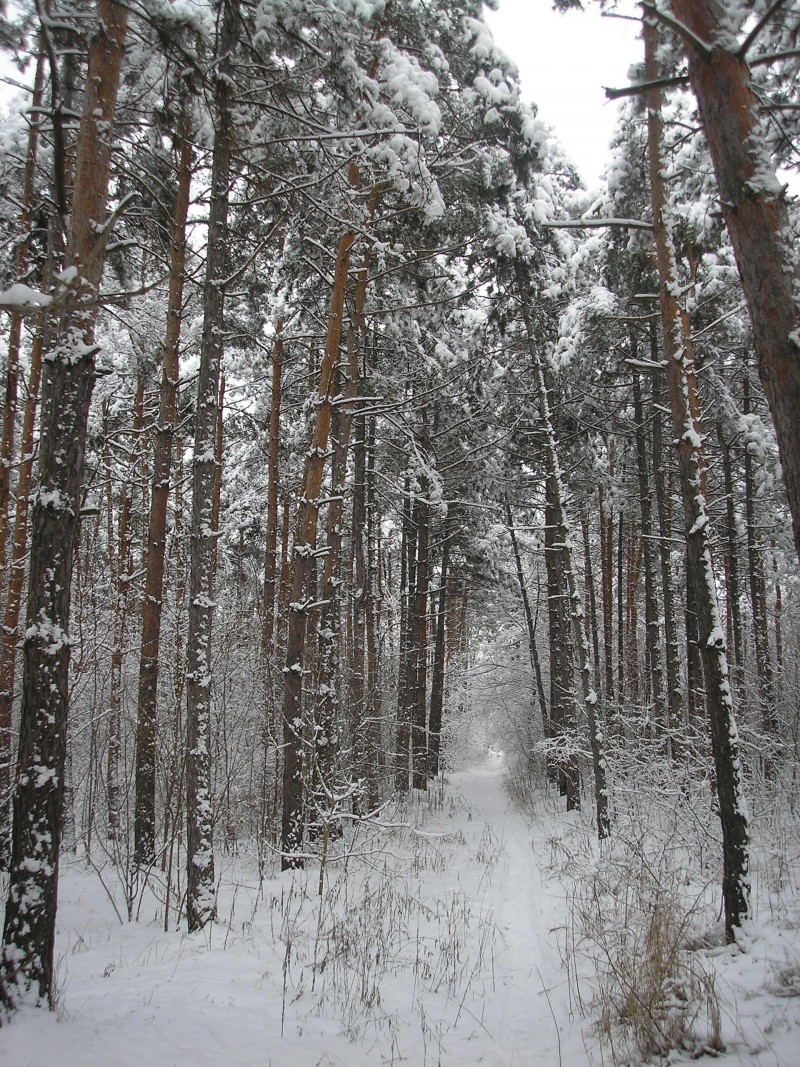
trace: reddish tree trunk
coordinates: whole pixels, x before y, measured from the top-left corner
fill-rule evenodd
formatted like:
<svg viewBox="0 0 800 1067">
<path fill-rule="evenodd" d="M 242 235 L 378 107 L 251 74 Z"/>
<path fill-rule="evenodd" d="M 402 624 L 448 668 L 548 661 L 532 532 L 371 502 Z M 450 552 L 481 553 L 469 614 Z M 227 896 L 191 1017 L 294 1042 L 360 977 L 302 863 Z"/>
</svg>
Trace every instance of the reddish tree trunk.
<svg viewBox="0 0 800 1067">
<path fill-rule="evenodd" d="M 281 838 L 282 866 L 284 870 L 303 866 L 301 854 L 303 834 L 302 815 L 304 794 L 303 771 L 303 713 L 302 700 L 307 624 L 312 601 L 310 593 L 323 477 L 328 450 L 337 368 L 339 361 L 346 290 L 352 248 L 356 238 L 355 232 L 347 231 L 340 238 L 335 263 L 324 352 L 319 371 L 319 382 L 315 389 L 316 407 L 311 444 L 306 457 L 295 531 L 283 701 L 283 802 Z"/>
<path fill-rule="evenodd" d="M 695 600 L 700 650 L 703 663 L 707 715 L 710 722 L 723 846 L 723 896 L 726 936 L 732 941 L 749 910 L 749 888 L 748 825 L 738 753 L 738 739 L 729 684 L 725 640 L 718 608 L 710 544 L 710 523 L 706 502 L 706 473 L 702 445 L 702 428 L 695 373 L 692 335 L 688 314 L 676 295 L 680 292 L 663 178 L 661 108 L 660 89 L 654 88 L 648 92 L 648 152 L 657 264 L 661 283 L 660 293 L 670 406 L 677 449 L 685 521 L 688 574 Z M 655 25 L 645 21 L 644 28 L 646 77 L 655 83 L 659 73 L 657 58 L 658 33 Z"/>
<path fill-rule="evenodd" d="M 749 310 L 759 373 L 774 421 L 793 524 L 796 550 L 800 558 L 800 421 L 797 417 L 800 404 L 800 273 L 783 187 L 775 175 L 763 131 L 760 102 L 753 90 L 749 68 L 725 24 L 730 13 L 720 0 L 671 0 L 675 16 L 710 48 L 703 50 L 686 37 L 690 81 L 696 96 L 715 171 L 723 211 Z"/>
</svg>

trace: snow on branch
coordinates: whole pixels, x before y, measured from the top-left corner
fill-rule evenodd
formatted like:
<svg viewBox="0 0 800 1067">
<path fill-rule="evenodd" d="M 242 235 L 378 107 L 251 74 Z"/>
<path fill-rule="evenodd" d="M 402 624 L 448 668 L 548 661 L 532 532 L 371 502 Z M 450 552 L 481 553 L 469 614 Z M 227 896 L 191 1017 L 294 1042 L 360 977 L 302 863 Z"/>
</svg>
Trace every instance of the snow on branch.
<svg viewBox="0 0 800 1067">
<path fill-rule="evenodd" d="M 741 45 L 737 53 L 737 58 L 744 59 L 751 46 L 772 17 L 784 4 L 786 0 L 774 0 L 754 26 Z"/>
<path fill-rule="evenodd" d="M 705 59 L 710 59 L 712 52 L 711 46 L 691 30 L 683 23 L 670 14 L 657 7 L 655 3 L 645 0 L 641 0 L 641 7 L 650 15 L 670 28 L 680 36 L 694 45 L 703 55 Z"/>
<path fill-rule="evenodd" d="M 34 313 L 52 304 L 53 297 L 23 283 L 17 282 L 4 291 L 0 292 L 0 310 L 21 314 L 29 314 Z"/>
<path fill-rule="evenodd" d="M 603 87 L 607 99 L 614 100 L 629 96 L 643 94 L 651 89 L 662 88 L 668 88 L 688 84 L 688 75 L 677 75 L 633 84 L 620 88 Z"/>
<path fill-rule="evenodd" d="M 558 229 L 573 229 L 615 227 L 652 230 L 652 223 L 642 220 L 612 217 L 608 218 L 578 219 L 574 220 L 550 220 L 539 223 L 543 228 Z"/>
</svg>

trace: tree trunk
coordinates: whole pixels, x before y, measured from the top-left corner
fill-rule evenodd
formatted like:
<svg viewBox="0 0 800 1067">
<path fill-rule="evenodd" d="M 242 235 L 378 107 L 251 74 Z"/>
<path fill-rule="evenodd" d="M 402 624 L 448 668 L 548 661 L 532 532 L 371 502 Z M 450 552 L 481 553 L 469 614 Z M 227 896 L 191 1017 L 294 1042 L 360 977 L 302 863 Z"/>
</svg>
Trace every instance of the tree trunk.
<svg viewBox="0 0 800 1067">
<path fill-rule="evenodd" d="M 730 444 L 726 441 L 721 423 L 717 422 L 717 437 L 721 451 L 726 504 L 725 535 L 725 566 L 727 601 L 728 647 L 734 649 L 732 677 L 735 691 L 739 693 L 743 692 L 743 648 L 740 604 L 738 555 L 737 544 L 738 538 L 734 499 L 734 485 Z"/>
<path fill-rule="evenodd" d="M 415 663 L 412 652 L 412 592 L 416 584 L 415 568 L 416 552 L 416 530 L 412 523 L 412 509 L 410 491 L 410 476 L 406 474 L 402 518 L 401 547 L 399 654 L 398 702 L 397 715 L 395 784 L 396 790 L 407 793 L 409 786 L 411 721 L 412 698 L 415 691 Z"/>
<path fill-rule="evenodd" d="M 25 577 L 25 566 L 28 542 L 28 519 L 33 468 L 34 433 L 39 396 L 45 326 L 43 321 L 38 325 L 31 352 L 27 394 L 23 413 L 12 550 L 2 632 L 0 636 L 0 837 L 0 869 L 7 869 L 10 843 L 10 808 L 12 777 L 12 711 L 21 606 Z"/>
<path fill-rule="evenodd" d="M 598 486 L 598 503 L 600 519 L 601 559 L 601 598 L 602 602 L 605 697 L 607 706 L 613 703 L 615 696 L 613 665 L 613 564 L 614 522 L 612 505 L 604 500 L 603 486 Z"/>
<path fill-rule="evenodd" d="M 661 639 L 657 593 L 656 548 L 652 517 L 651 490 L 642 396 L 638 372 L 633 370 L 633 394 L 642 537 L 645 579 L 646 656 L 650 678 L 654 717 L 659 733 L 668 727 L 661 653 Z M 632 337 L 633 342 L 632 357 L 636 358 L 635 341 Z"/>
<path fill-rule="evenodd" d="M 187 700 L 187 885 L 186 910 L 189 933 L 201 929 L 216 916 L 211 783 L 211 722 L 212 678 L 211 673 L 215 545 L 214 511 L 217 480 L 216 448 L 219 416 L 219 389 L 224 346 L 225 281 L 228 271 L 228 208 L 233 177 L 234 118 L 232 73 L 239 12 L 238 0 L 222 0 L 213 103 L 214 127 L 206 267 L 203 295 L 203 328 L 201 341 L 192 474 L 192 509 L 188 619 L 186 692 Z"/>
<path fill-rule="evenodd" d="M 729 685 L 725 639 L 718 608 L 710 544 L 710 523 L 706 502 L 706 476 L 702 445 L 702 430 L 694 367 L 692 336 L 688 315 L 678 298 L 679 286 L 663 178 L 660 89 L 654 88 L 648 92 L 648 152 L 657 264 L 661 282 L 660 295 L 670 404 L 676 441 L 685 519 L 688 570 L 695 599 L 701 652 L 705 679 L 706 709 L 710 721 L 723 845 L 723 896 L 726 936 L 732 941 L 749 910 L 748 825 L 738 753 L 738 740 Z M 645 71 L 648 81 L 657 81 L 659 74 L 657 59 L 658 32 L 655 24 L 644 21 Z"/>
<path fill-rule="evenodd" d="M 448 516 L 444 526 L 441 553 L 434 648 L 429 719 L 429 743 L 428 774 L 431 779 L 438 777 L 440 769 L 441 735 L 445 689 L 447 608 L 448 579 L 450 546 L 453 535 L 451 528 L 453 524 L 452 516 Z"/>
<path fill-rule="evenodd" d="M 557 780 L 560 794 L 566 798 L 567 810 L 579 810 L 581 805 L 580 770 L 576 754 L 577 740 L 577 719 L 573 686 L 573 655 L 568 618 L 568 597 L 564 572 L 564 558 L 560 546 L 560 532 L 552 479 L 548 476 L 546 484 L 544 554 L 547 579 L 548 627 L 549 634 L 550 714 L 546 729 L 546 737 L 554 746 L 555 755 L 548 756 L 548 775 Z"/>
<path fill-rule="evenodd" d="M 134 838 L 134 862 L 143 867 L 153 862 L 155 855 L 156 754 L 159 660 L 165 566 L 168 509 L 174 440 L 178 413 L 179 351 L 186 257 L 186 235 L 193 157 L 188 102 L 183 102 L 175 141 L 179 154 L 176 196 L 171 236 L 169 283 L 158 414 L 153 458 L 152 485 L 146 546 L 145 583 L 143 602 L 136 727 Z"/>
<path fill-rule="evenodd" d="M 357 235 L 348 230 L 340 237 L 335 263 L 324 352 L 319 371 L 319 382 L 315 389 L 316 407 L 311 444 L 306 456 L 295 531 L 282 713 L 283 725 L 283 803 L 281 836 L 282 870 L 302 867 L 304 785 L 303 780 L 303 714 L 302 699 L 306 636 L 309 611 L 312 606 L 311 583 L 317 536 L 321 489 L 329 444 L 337 370 L 339 363 L 346 290 L 352 248 Z"/>
<path fill-rule="evenodd" d="M 22 314 L 10 313 L 6 372 L 5 399 L 0 437 L 0 595 L 5 587 L 7 537 L 8 530 L 10 477 L 14 455 L 14 444 L 18 403 L 19 360 L 22 331 Z M 40 44 L 35 72 L 29 112 L 29 126 L 18 231 L 13 270 L 15 281 L 26 277 L 30 256 L 29 252 L 33 217 L 34 184 L 40 127 L 44 76 L 44 55 Z M 3 781 L 0 770 L 0 804 L 5 808 Z M 0 763 L 3 762 L 4 743 L 0 739 Z M 0 836 L 5 836 L 4 827 L 0 829 Z"/>
<path fill-rule="evenodd" d="M 625 552 L 625 539 L 628 524 L 624 510 L 620 507 L 618 519 L 616 569 L 617 584 L 616 589 L 617 625 L 617 693 L 619 714 L 622 714 L 625 700 L 627 696 L 627 683 L 625 667 L 625 595 L 624 574 Z"/>
<path fill-rule="evenodd" d="M 550 518 L 546 526 L 554 529 L 556 540 L 550 549 L 561 557 L 567 600 L 565 607 L 568 617 L 566 624 L 574 643 L 591 748 L 598 838 L 603 840 L 610 832 L 603 729 L 597 717 L 598 696 L 592 685 L 591 666 L 588 644 L 583 626 L 584 613 L 575 570 L 572 534 L 566 511 L 566 492 L 562 475 L 544 368 L 536 345 L 525 276 L 521 262 L 518 257 L 515 263 L 517 285 L 528 344 L 545 445 L 546 483 Z"/>
<path fill-rule="evenodd" d="M 83 114 L 78 138 L 77 167 L 72 208 L 72 230 L 67 266 L 76 268 L 74 285 L 51 320 L 43 388 L 38 491 L 33 505 L 30 570 L 17 779 L 14 796 L 12 854 L 0 969 L 0 1002 L 8 1012 L 25 1000 L 52 1002 L 57 879 L 62 825 L 68 703 L 69 615 L 73 555 L 78 527 L 89 403 L 94 382 L 95 359 L 94 327 L 106 238 L 106 210 L 115 108 L 127 26 L 127 10 L 110 0 L 98 0 L 96 31 L 90 46 Z"/>
<path fill-rule="evenodd" d="M 113 536 L 113 494 L 110 455 L 107 450 L 107 491 L 110 522 L 109 554 L 112 560 L 112 580 L 114 591 L 106 773 L 106 788 L 108 812 L 107 833 L 110 842 L 118 841 L 120 834 L 120 798 L 119 765 L 121 742 L 124 649 L 131 584 L 133 574 L 132 531 L 134 485 L 141 454 L 141 441 L 144 423 L 144 379 L 140 370 L 135 393 L 132 431 L 133 441 L 130 453 L 130 467 L 119 510 L 118 533 L 115 547 Z M 108 416 L 105 412 L 106 446 L 108 451 Z"/>
<path fill-rule="evenodd" d="M 673 759 L 677 758 L 682 747 L 679 738 L 683 731 L 685 714 L 681 678 L 681 671 L 671 557 L 671 520 L 667 497 L 662 438 L 662 422 L 661 411 L 662 395 L 660 374 L 654 373 L 652 387 L 652 405 L 654 413 L 652 434 L 653 481 L 654 485 L 658 526 L 658 541 L 661 581 L 660 586 L 664 609 L 664 639 L 666 674 L 666 691 L 668 715 L 668 746 Z M 651 361 L 655 363 L 659 362 L 658 338 L 655 322 L 651 320 L 650 331 Z"/>
<path fill-rule="evenodd" d="M 776 729 L 774 718 L 775 691 L 772 661 L 769 644 L 765 578 L 763 560 L 757 537 L 755 513 L 755 476 L 753 456 L 747 443 L 744 450 L 744 481 L 749 591 L 750 595 L 759 705 L 761 714 L 761 728 L 767 738 L 774 738 Z M 743 415 L 748 416 L 751 411 L 750 381 L 746 371 L 743 378 Z"/>
<path fill-rule="evenodd" d="M 600 667 L 601 663 L 597 619 L 597 607 L 590 537 L 589 518 L 588 511 L 584 510 L 581 517 L 581 521 L 584 556 L 585 594 L 584 601 L 589 605 L 589 611 L 586 621 L 586 627 L 587 639 L 591 639 L 592 651 L 592 659 L 594 670 L 594 684 L 596 689 L 600 689 Z"/>
<path fill-rule="evenodd" d="M 430 571 L 429 543 L 430 539 L 430 505 L 428 501 L 429 484 L 426 476 L 420 473 L 418 477 L 420 485 L 414 509 L 417 529 L 416 545 L 417 549 L 415 573 L 416 583 L 412 601 L 413 607 L 412 629 L 413 637 L 411 653 L 415 660 L 412 723 L 412 788 L 423 790 L 427 788 L 427 687 L 428 627 Z"/>
<path fill-rule="evenodd" d="M 729 10 L 720 0 L 672 0 L 673 13 L 694 35 L 710 47 L 703 49 L 687 37 L 683 38 L 689 62 L 689 77 L 696 97 L 714 167 L 720 195 L 719 202 L 726 221 L 750 315 L 759 373 L 773 418 L 793 524 L 796 550 L 800 558 L 800 420 L 796 417 L 800 406 L 800 275 L 784 189 L 774 173 L 764 132 L 761 103 L 753 90 L 748 63 L 738 52 L 738 46 L 728 28 Z"/>
<path fill-rule="evenodd" d="M 368 283 L 369 255 L 367 251 L 358 272 L 347 338 L 347 366 L 336 371 L 341 388 L 335 401 L 331 427 L 332 460 L 331 489 L 326 522 L 326 543 L 321 598 L 322 603 L 319 636 L 319 681 L 315 707 L 314 783 L 322 809 L 330 811 L 335 804 L 337 764 L 340 746 L 341 717 L 338 687 L 341 674 L 341 637 L 340 633 L 342 552 L 345 494 L 347 480 L 349 450 L 355 404 L 360 382 L 359 359 L 363 318 Z M 358 751 L 363 748 L 364 652 L 363 607 L 364 603 L 364 551 L 357 551 L 357 540 L 363 546 L 365 476 L 363 447 L 356 453 L 356 473 L 353 491 L 353 545 L 356 562 L 356 611 L 358 615 L 358 651 L 353 640 L 351 662 L 358 661 L 356 669 L 350 673 L 350 706 L 357 768 L 363 764 Z M 353 173 L 350 181 L 355 184 L 357 176 Z"/>
<path fill-rule="evenodd" d="M 506 524 L 510 537 L 516 572 L 522 600 L 527 632 L 529 654 L 534 677 L 542 721 L 542 735 L 547 737 L 549 717 L 549 712 L 542 677 L 541 668 L 536 641 L 535 623 L 522 565 L 522 561 L 513 520 L 513 515 L 509 499 L 506 494 L 505 503 L 505 512 Z"/>
<path fill-rule="evenodd" d="M 266 661 L 274 652 L 276 589 L 278 573 L 278 531 L 280 424 L 282 393 L 283 357 L 283 319 L 276 324 L 276 333 L 273 343 L 269 435 L 268 480 L 262 620 L 262 653 Z"/>
<path fill-rule="evenodd" d="M 377 508 L 375 454 L 376 419 L 374 415 L 363 415 L 365 421 L 366 479 L 365 629 L 366 647 L 366 705 L 365 712 L 368 724 L 369 763 L 367 769 L 367 801 L 369 810 L 375 810 L 380 802 L 380 780 L 385 773 L 387 752 L 381 741 L 381 718 L 380 714 L 381 692 L 379 685 L 379 649 L 381 589 L 380 580 L 381 566 L 380 515 Z"/>
</svg>

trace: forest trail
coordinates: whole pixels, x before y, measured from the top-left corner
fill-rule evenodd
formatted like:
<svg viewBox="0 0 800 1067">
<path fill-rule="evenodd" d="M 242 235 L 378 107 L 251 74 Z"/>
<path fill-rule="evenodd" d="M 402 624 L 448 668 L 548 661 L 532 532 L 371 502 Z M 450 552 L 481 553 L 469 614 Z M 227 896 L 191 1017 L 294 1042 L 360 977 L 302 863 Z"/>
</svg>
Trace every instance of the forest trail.
<svg viewBox="0 0 800 1067">
<path fill-rule="evenodd" d="M 507 772 L 502 754 L 490 752 L 485 765 L 449 775 L 447 788 L 458 805 L 459 798 L 469 815 L 461 830 L 468 839 L 467 851 L 481 860 L 492 855 L 480 884 L 472 889 L 484 912 L 491 911 L 496 928 L 494 971 L 495 989 L 486 991 L 485 1016 L 493 1041 L 484 1051 L 484 1062 L 519 1067 L 532 1064 L 552 1065 L 590 1062 L 584 1042 L 590 1040 L 573 1014 L 567 973 L 559 946 L 564 944 L 567 904 L 562 883 L 548 875 L 546 866 L 547 830 L 543 825 L 531 826 L 509 797 L 503 782 Z"/>
<path fill-rule="evenodd" d="M 121 883 L 115 870 L 106 867 L 102 878 L 77 859 L 63 864 L 58 945 L 62 1019 L 34 1009 L 0 1031 L 0 1061 L 6 1067 L 38 1067 L 50 1061 L 65 1067 L 190 1067 L 372 1067 L 383 1064 L 414 1067 L 577 1067 L 591 1062 L 587 1047 L 595 1044 L 587 1024 L 572 1016 L 568 982 L 559 947 L 564 944 L 567 907 L 563 883 L 547 868 L 552 821 L 545 817 L 532 828 L 506 795 L 503 756 L 490 753 L 484 766 L 449 774 L 426 794 L 417 793 L 377 824 L 353 829 L 347 858 L 331 859 L 320 904 L 318 864 L 259 882 L 252 855 L 245 851 L 220 865 L 220 918 L 206 937 L 187 937 L 182 923 L 165 934 L 153 899 L 145 899 L 138 922 L 119 922 L 108 897 L 124 912 Z"/>
</svg>

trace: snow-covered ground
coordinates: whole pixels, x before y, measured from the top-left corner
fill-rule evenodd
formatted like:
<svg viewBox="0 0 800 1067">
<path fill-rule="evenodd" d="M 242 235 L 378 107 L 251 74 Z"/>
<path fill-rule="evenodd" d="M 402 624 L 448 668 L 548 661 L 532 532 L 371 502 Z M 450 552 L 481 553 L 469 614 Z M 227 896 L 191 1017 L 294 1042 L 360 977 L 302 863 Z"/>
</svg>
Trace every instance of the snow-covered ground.
<svg viewBox="0 0 800 1067">
<path fill-rule="evenodd" d="M 611 1063 L 591 1016 L 592 957 L 570 909 L 575 881 L 561 839 L 594 851 L 585 827 L 545 807 L 528 820 L 507 799 L 503 755 L 491 752 L 483 766 L 449 776 L 445 785 L 384 814 L 379 825 L 354 827 L 326 866 L 321 897 L 319 866 L 259 880 L 257 862 L 246 854 L 221 859 L 219 921 L 205 936 L 163 931 L 163 912 L 155 896 L 145 897 L 137 921 L 121 922 L 110 899 L 124 917 L 124 889 L 111 867 L 100 876 L 77 859 L 64 867 L 60 895 L 58 952 L 61 1017 L 30 1009 L 0 1031 L 0 1063 L 5 1067 L 56 1065 L 60 1067 L 256 1067 L 358 1067 L 386 1063 L 429 1067 L 481 1064 L 514 1067 Z M 800 942 L 796 926 L 785 915 L 778 921 L 752 925 L 747 953 L 726 948 L 700 952 L 722 1004 L 723 1063 L 795 1067 L 800 1061 Z"/>
</svg>

